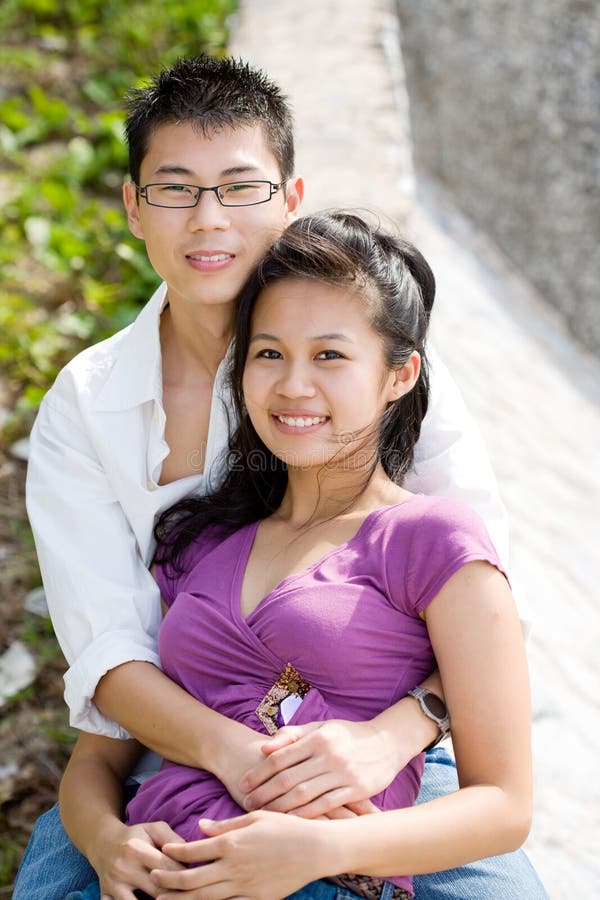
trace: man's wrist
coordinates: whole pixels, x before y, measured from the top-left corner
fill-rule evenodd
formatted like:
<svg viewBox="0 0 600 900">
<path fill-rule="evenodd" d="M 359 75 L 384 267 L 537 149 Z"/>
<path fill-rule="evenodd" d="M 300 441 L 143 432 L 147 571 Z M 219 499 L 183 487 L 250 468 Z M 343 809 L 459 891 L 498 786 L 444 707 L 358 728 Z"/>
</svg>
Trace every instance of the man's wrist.
<svg viewBox="0 0 600 900">
<path fill-rule="evenodd" d="M 220 720 L 205 738 L 203 742 L 202 753 L 203 758 L 200 767 L 209 771 L 226 785 L 231 778 L 232 767 L 237 768 L 241 748 L 245 749 L 248 744 L 248 736 L 253 733 L 242 724 L 217 714 Z"/>
<path fill-rule="evenodd" d="M 94 832 L 89 841 L 83 842 L 85 846 L 79 845 L 78 849 L 87 857 L 92 867 L 98 873 L 103 869 L 105 862 L 111 855 L 115 848 L 125 837 L 127 833 L 127 827 L 115 814 L 108 812 L 99 816 L 95 824 Z"/>
</svg>

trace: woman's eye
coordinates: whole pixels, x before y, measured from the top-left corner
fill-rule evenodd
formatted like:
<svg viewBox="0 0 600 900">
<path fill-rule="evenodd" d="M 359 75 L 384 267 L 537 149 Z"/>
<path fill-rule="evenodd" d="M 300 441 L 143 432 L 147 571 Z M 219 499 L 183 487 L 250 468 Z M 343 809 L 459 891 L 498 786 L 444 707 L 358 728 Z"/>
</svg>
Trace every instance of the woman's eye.
<svg viewBox="0 0 600 900">
<path fill-rule="evenodd" d="M 317 360 L 326 360 L 343 359 L 344 357 L 339 352 L 331 350 L 327 350 L 319 352 L 316 357 Z"/>
<path fill-rule="evenodd" d="M 257 352 L 257 358 L 270 359 L 276 359 L 281 358 L 280 352 L 272 349 L 265 349 Z"/>
</svg>

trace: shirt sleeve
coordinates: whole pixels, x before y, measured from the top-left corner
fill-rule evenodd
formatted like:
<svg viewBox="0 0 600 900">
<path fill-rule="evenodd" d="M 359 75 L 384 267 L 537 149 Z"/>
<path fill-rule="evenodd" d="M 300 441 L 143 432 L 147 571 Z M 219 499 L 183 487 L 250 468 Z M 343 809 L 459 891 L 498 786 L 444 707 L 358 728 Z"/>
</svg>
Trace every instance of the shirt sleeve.
<svg viewBox="0 0 600 900">
<path fill-rule="evenodd" d="M 393 534 L 392 543 L 386 551 L 386 564 L 391 593 L 397 606 L 409 615 L 414 616 L 422 612 L 433 600 L 452 576 L 470 562 L 479 561 L 488 562 L 506 576 L 506 573 L 480 517 L 463 502 L 443 498 L 429 500 L 427 506 L 415 520 L 410 532 L 410 543 L 406 548 L 406 533 L 398 529 Z M 398 565 L 398 560 L 404 560 L 404 565 Z M 393 547 L 394 540 L 399 543 Z"/>
<path fill-rule="evenodd" d="M 480 434 L 449 371 L 433 349 L 428 349 L 431 366 L 431 384 L 429 408 L 423 422 L 420 437 L 415 449 L 414 469 L 405 477 L 404 487 L 409 491 L 460 499 L 476 510 L 483 521 L 501 559 L 508 566 L 509 545 L 507 512 L 500 497 L 494 473 Z"/>
<path fill-rule="evenodd" d="M 95 454 L 77 410 L 51 391 L 44 399 L 32 432 L 27 482 L 27 508 L 33 532 L 50 613 L 57 638 L 69 665 L 65 678 L 65 699 L 70 709 L 70 723 L 80 729 L 117 738 L 130 737 L 125 730 L 101 714 L 92 701 L 99 680 L 107 671 L 125 662 L 139 659 L 159 666 L 156 640 L 161 617 L 158 588 L 139 553 L 134 534 Z"/>
</svg>

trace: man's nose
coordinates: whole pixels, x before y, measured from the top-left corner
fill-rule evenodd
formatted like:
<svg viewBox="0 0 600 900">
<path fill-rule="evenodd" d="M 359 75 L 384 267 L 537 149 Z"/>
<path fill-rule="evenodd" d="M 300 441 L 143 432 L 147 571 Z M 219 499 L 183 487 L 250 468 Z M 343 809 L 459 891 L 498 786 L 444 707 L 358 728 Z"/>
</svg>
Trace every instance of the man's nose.
<svg viewBox="0 0 600 900">
<path fill-rule="evenodd" d="M 203 191 L 195 207 L 189 208 L 189 226 L 191 230 L 220 229 L 228 228 L 230 224 L 230 210 L 219 202 L 215 192 L 211 191 Z"/>
</svg>

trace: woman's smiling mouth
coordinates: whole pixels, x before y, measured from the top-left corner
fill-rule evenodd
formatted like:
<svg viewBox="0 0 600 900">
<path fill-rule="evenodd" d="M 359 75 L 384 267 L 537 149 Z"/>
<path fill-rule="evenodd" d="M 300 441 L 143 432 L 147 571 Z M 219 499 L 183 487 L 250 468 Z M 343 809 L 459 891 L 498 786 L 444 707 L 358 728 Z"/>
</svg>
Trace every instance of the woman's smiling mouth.
<svg viewBox="0 0 600 900">
<path fill-rule="evenodd" d="M 293 416 L 289 414 L 273 414 L 272 416 L 275 421 L 286 429 L 305 430 L 316 428 L 326 423 L 331 418 L 328 416 L 317 416 L 297 413 Z"/>
</svg>

